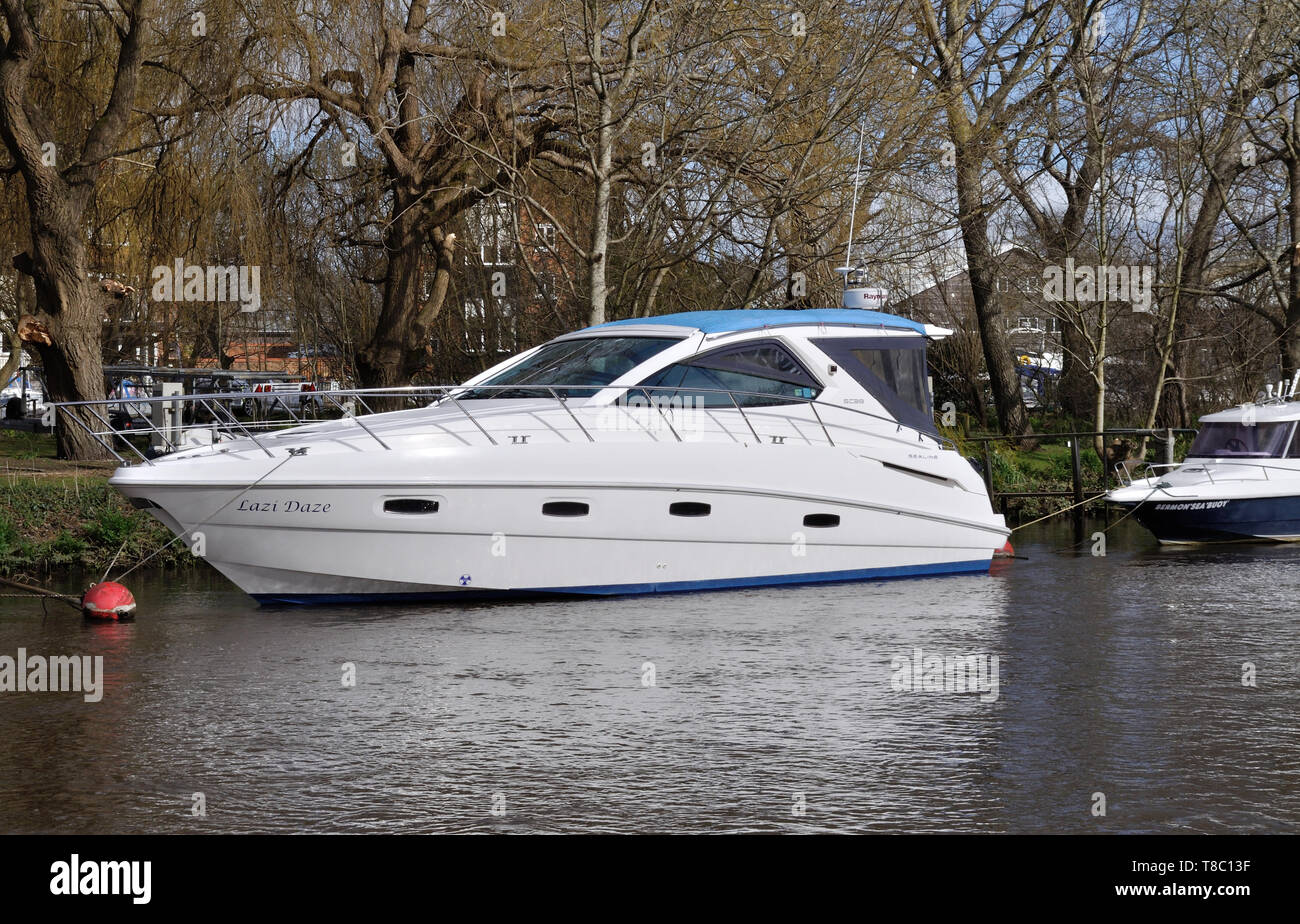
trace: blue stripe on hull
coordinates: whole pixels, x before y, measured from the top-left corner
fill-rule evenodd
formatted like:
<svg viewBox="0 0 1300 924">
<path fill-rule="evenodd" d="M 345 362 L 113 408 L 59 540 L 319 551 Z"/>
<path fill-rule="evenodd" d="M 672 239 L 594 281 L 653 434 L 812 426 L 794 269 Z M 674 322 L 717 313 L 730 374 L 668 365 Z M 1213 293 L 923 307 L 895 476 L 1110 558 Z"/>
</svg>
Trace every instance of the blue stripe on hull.
<svg viewBox="0 0 1300 924">
<path fill-rule="evenodd" d="M 752 587 L 861 581 L 988 572 L 991 560 L 980 559 L 958 562 L 746 578 L 616 585 L 596 585 L 577 587 L 498 590 L 431 591 L 427 592 L 356 594 L 251 594 L 259 603 L 306 605 L 329 604 L 437 601 L 471 601 L 544 596 L 603 596 L 685 592 Z"/>
<path fill-rule="evenodd" d="M 1162 542 L 1216 542 L 1295 538 L 1300 536 L 1300 496 L 1286 497 L 1199 501 L 1164 500 L 1143 502 L 1136 510 L 1136 518 Z"/>
</svg>

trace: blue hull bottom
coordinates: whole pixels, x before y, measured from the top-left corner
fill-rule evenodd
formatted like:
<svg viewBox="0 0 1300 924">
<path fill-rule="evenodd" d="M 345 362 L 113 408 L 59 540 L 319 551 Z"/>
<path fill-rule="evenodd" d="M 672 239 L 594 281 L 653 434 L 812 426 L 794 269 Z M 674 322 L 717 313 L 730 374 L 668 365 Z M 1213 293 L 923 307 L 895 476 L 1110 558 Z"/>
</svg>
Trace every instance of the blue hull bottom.
<svg viewBox="0 0 1300 924">
<path fill-rule="evenodd" d="M 1286 541 L 1300 539 L 1300 496 L 1287 497 L 1200 501 L 1148 501 L 1138 506 L 1134 516 L 1161 541 L 1195 543 L 1255 541 Z"/>
<path fill-rule="evenodd" d="M 478 590 L 359 594 L 251 594 L 261 604 L 319 605 L 332 604 L 419 602 L 426 601 L 471 601 L 547 597 L 637 595 L 770 586 L 835 583 L 988 572 L 990 565 L 989 559 L 960 562 L 748 578 L 557 588 L 533 588 L 510 590 Z"/>
</svg>

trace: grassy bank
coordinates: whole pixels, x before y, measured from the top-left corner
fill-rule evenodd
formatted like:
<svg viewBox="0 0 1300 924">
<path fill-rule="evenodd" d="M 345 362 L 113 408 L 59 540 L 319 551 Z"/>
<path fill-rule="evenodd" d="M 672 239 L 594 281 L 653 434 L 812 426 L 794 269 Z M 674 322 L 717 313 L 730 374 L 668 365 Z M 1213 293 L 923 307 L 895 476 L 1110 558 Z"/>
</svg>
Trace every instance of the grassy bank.
<svg viewBox="0 0 1300 924">
<path fill-rule="evenodd" d="M 83 569 L 100 575 L 120 551 L 117 568 L 128 567 L 168 544 L 171 533 L 145 511 L 134 510 L 106 482 L 115 465 L 110 463 L 71 463 L 55 460 L 52 436 L 4 429 L 0 431 L 0 492 L 5 500 L 0 505 L 0 575 L 38 580 L 62 570 Z M 185 544 L 177 541 L 150 561 L 150 567 L 190 567 L 196 562 Z"/>
<path fill-rule="evenodd" d="M 1010 441 L 998 440 L 989 445 L 993 489 L 995 493 L 1010 493 L 1055 491 L 1068 492 L 1073 490 L 1072 455 L 1068 439 L 1039 437 L 1036 445 L 1018 446 Z M 1115 472 L 1106 473 L 1089 437 L 1080 441 L 1080 464 L 1083 493 L 1087 498 L 1116 487 Z M 1043 516 L 1069 506 L 1074 500 L 1068 497 L 1046 497 L 1042 498 L 1007 498 L 1006 508 L 1009 518 L 1018 522 Z M 984 464 L 985 454 L 984 444 L 972 438 L 949 433 L 963 455 Z M 1152 439 L 1148 444 L 1145 462 L 1163 461 L 1164 443 Z M 1176 444 L 1175 458 L 1181 459 L 1187 451 L 1188 439 L 1181 436 Z M 1003 509 L 1000 497 L 997 508 Z M 1098 501 L 1088 509 L 1099 507 Z M 1135 437 L 1132 442 L 1135 447 L 1138 441 Z"/>
</svg>

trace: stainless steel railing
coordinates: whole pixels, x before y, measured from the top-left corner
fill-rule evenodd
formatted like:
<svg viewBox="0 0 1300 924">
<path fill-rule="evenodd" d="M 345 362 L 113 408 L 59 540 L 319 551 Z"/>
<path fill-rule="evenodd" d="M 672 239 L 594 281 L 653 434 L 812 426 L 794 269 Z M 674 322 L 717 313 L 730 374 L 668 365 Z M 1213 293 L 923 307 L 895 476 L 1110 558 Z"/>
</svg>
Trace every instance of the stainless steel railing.
<svg viewBox="0 0 1300 924">
<path fill-rule="evenodd" d="M 813 399 L 746 391 L 692 387 L 556 385 L 513 385 L 459 385 L 296 392 L 244 392 L 121 398 L 55 403 L 56 420 L 81 428 L 124 465 L 129 461 L 116 448 L 122 446 L 144 464 L 152 464 L 156 455 L 233 438 L 245 438 L 268 456 L 274 454 L 265 439 L 273 432 L 326 420 L 351 419 L 372 442 L 386 451 L 392 448 L 372 419 L 378 413 L 370 402 L 428 407 L 442 405 L 453 408 L 492 445 L 501 445 L 491 428 L 493 415 L 484 414 L 497 400 L 469 397 L 478 392 L 525 393 L 523 397 L 545 399 L 550 408 L 572 423 L 574 433 L 589 442 L 597 442 L 590 420 L 586 426 L 570 402 L 586 391 L 588 398 L 608 389 L 622 393 L 612 402 L 578 407 L 583 414 L 608 408 L 643 408 L 655 410 L 675 441 L 684 441 L 670 413 L 683 407 L 684 396 L 722 395 L 727 403 L 701 408 L 710 412 L 734 411 L 759 445 L 764 442 L 753 419 L 770 415 L 771 409 L 805 405 L 829 447 L 836 445 L 831 429 L 912 445 L 927 440 L 946 450 L 956 448 L 949 439 L 902 424 L 895 419 L 857 408 L 829 404 Z M 142 451 L 132 439 L 148 435 L 154 456 Z M 860 424 L 856 427 L 825 419 L 839 414 Z M 231 407 L 236 404 L 254 409 L 244 420 Z M 204 441 L 187 440 L 186 435 L 198 432 L 208 434 Z M 148 416 L 131 412 L 148 406 Z"/>
<path fill-rule="evenodd" d="M 1244 469 L 1262 472 L 1264 481 L 1272 481 L 1270 471 L 1283 472 L 1300 477 L 1300 468 L 1266 464 L 1270 460 L 1251 461 L 1193 457 L 1180 463 L 1147 463 L 1136 470 L 1141 474 L 1138 478 L 1121 463 L 1115 467 L 1117 478 L 1126 488 L 1142 478 L 1153 478 L 1178 470 L 1191 474 L 1203 473 L 1205 478 L 1198 482 L 1189 482 L 1186 486 L 1207 481 L 1212 484 L 1231 481 L 1260 480 L 1243 478 L 1241 472 L 1222 472 L 1223 469 Z M 1215 478 L 1216 471 L 1221 471 L 1218 482 Z"/>
</svg>

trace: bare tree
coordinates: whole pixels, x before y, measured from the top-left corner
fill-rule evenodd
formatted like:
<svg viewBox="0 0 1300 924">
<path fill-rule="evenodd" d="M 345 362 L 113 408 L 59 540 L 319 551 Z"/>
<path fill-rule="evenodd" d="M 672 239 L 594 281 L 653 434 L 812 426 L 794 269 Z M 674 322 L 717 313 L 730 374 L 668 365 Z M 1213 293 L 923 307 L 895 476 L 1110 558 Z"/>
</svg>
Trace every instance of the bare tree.
<svg viewBox="0 0 1300 924">
<path fill-rule="evenodd" d="M 954 165 L 960 224 L 971 288 L 994 404 L 1002 431 L 1019 436 L 1029 430 L 1029 423 L 1001 317 L 1003 308 L 996 284 L 997 252 L 990 234 L 990 220 L 998 205 L 987 189 L 985 170 L 1002 136 L 1034 99 L 1031 83 L 1044 71 L 1048 80 L 1057 80 L 1066 66 L 1064 58 L 1049 63 L 1049 52 L 1064 30 L 1056 0 L 1027 1 L 1017 4 L 981 4 L 971 0 L 912 0 L 916 23 L 930 46 L 930 53 L 914 60 L 934 89 L 945 112 Z"/>
</svg>

